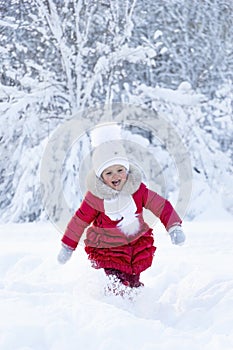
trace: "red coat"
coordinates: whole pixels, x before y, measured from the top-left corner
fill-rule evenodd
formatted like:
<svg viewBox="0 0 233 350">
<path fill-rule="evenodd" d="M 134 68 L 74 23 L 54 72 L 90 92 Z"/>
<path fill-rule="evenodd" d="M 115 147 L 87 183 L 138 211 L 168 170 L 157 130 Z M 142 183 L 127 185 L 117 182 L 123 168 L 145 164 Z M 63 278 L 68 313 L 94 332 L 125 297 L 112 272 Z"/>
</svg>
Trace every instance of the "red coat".
<svg viewBox="0 0 233 350">
<path fill-rule="evenodd" d="M 133 236 L 127 236 L 121 231 L 117 225 L 119 221 L 112 221 L 104 212 L 104 201 L 89 191 L 87 193 L 80 207 L 70 221 L 62 239 L 63 243 L 75 249 L 86 227 L 88 227 L 86 234 L 85 245 L 85 250 L 94 268 L 115 268 L 127 273 L 139 273 L 151 266 L 156 247 L 152 246 L 154 242 L 152 230 L 145 222 L 143 218 L 143 208 L 148 209 L 159 218 L 167 230 L 174 225 L 182 222 L 180 218 L 170 203 L 165 199 L 153 191 L 148 189 L 142 182 L 138 188 L 132 195 L 137 208 L 136 213 L 140 223 L 140 228 L 137 234 Z"/>
</svg>

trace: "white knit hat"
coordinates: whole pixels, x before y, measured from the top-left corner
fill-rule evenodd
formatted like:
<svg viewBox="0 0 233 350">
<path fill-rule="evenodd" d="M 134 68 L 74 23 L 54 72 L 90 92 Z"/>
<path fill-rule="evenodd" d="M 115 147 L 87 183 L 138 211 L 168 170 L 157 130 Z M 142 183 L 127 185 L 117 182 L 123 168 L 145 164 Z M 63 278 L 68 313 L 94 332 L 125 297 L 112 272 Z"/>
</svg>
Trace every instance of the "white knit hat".
<svg viewBox="0 0 233 350">
<path fill-rule="evenodd" d="M 129 161 L 127 157 L 126 153 L 121 140 L 115 140 L 111 141 L 108 141 L 103 143 L 96 147 L 93 153 L 92 160 L 94 170 L 97 177 L 101 177 L 102 172 L 107 168 L 113 165 L 120 165 L 124 166 L 128 171 L 129 169 Z"/>
</svg>

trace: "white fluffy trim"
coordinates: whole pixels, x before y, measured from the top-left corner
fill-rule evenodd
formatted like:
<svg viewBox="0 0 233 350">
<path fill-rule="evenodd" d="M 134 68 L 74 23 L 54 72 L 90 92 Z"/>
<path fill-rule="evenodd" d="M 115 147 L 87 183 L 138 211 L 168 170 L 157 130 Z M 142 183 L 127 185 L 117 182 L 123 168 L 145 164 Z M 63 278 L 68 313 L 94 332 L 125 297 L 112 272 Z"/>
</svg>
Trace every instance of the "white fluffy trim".
<svg viewBox="0 0 233 350">
<path fill-rule="evenodd" d="M 118 225 L 118 226 L 123 233 L 127 236 L 131 236 L 136 234 L 139 232 L 140 226 L 139 220 L 137 216 L 135 214 L 134 217 L 130 218 L 132 219 L 130 222 L 129 218 L 123 218 L 123 219 Z"/>
</svg>

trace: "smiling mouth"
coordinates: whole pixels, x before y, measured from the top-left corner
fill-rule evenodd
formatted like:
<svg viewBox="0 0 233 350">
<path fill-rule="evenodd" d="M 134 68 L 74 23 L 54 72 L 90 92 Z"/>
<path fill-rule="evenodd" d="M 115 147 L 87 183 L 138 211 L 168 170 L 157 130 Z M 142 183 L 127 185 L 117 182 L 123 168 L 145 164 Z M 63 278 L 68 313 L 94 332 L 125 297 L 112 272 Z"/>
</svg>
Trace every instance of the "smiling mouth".
<svg viewBox="0 0 233 350">
<path fill-rule="evenodd" d="M 121 180 L 116 180 L 118 181 L 112 181 L 112 185 L 115 187 L 119 186 L 121 182 Z"/>
</svg>

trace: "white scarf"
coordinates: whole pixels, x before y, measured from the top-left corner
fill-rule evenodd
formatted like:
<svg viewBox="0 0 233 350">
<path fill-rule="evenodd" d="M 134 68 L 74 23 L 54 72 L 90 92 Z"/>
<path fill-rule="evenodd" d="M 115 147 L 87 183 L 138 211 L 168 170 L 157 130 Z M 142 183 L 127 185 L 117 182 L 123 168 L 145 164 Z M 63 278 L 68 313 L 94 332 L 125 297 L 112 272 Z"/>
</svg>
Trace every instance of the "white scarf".
<svg viewBox="0 0 233 350">
<path fill-rule="evenodd" d="M 110 219 L 115 221 L 117 220 L 121 220 L 117 225 L 124 234 L 128 236 L 136 234 L 139 230 L 140 226 L 138 218 L 136 212 L 137 208 L 135 203 L 131 195 L 119 192 L 117 196 L 111 199 L 104 199 L 104 207 L 105 213 Z"/>
</svg>

